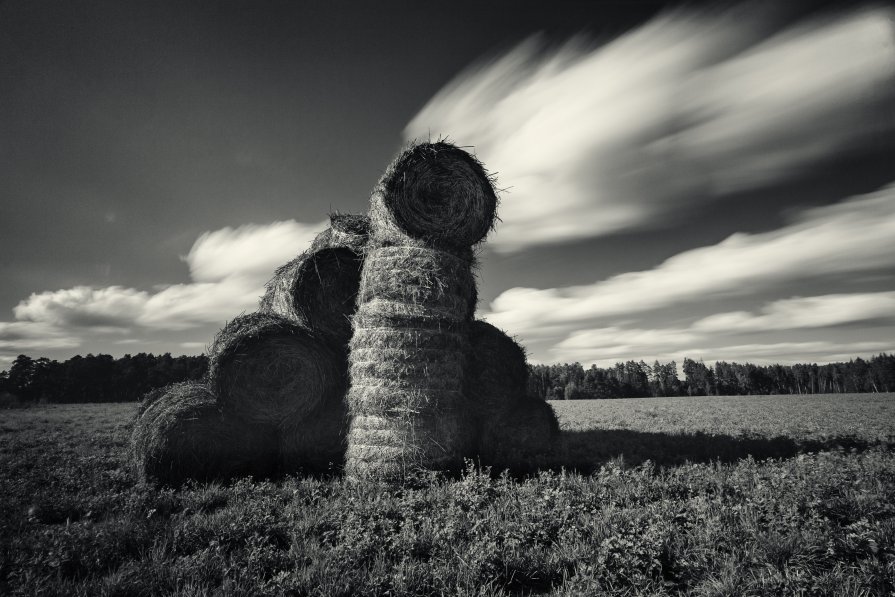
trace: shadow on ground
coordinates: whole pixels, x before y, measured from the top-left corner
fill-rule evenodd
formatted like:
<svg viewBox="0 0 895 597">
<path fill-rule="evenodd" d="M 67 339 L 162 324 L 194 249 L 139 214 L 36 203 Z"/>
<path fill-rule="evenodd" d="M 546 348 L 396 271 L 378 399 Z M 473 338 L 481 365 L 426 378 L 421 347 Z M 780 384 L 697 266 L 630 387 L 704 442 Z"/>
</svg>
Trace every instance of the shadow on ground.
<svg viewBox="0 0 895 597">
<path fill-rule="evenodd" d="M 565 468 L 588 474 L 610 460 L 620 458 L 627 464 L 636 465 L 649 460 L 658 465 L 675 466 L 688 462 L 699 463 L 718 461 L 728 463 L 750 456 L 758 460 L 773 458 L 789 458 L 801 453 L 835 450 L 862 451 L 874 446 L 895 447 L 885 443 L 871 442 L 861 438 L 849 436 L 834 437 L 821 440 L 795 440 L 789 437 L 734 436 L 709 434 L 699 432 L 674 434 L 623 430 L 589 430 L 585 431 L 562 431 L 556 450 L 549 458 L 549 468 Z"/>
</svg>

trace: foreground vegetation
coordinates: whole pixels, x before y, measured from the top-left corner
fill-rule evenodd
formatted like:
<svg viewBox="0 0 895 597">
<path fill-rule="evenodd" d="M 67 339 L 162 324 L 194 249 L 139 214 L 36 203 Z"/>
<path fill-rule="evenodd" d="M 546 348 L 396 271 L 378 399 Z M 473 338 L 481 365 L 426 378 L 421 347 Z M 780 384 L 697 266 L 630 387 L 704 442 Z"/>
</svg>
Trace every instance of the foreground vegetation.
<svg viewBox="0 0 895 597">
<path fill-rule="evenodd" d="M 895 396 L 863 396 L 864 406 L 836 408 L 833 401 L 816 403 L 817 422 L 804 424 L 799 409 L 766 412 L 778 397 L 751 411 L 744 403 L 718 403 L 715 410 L 658 399 L 639 401 L 598 402 L 575 414 L 556 404 L 566 435 L 564 450 L 585 450 L 582 437 L 597 442 L 617 441 L 616 431 L 665 438 L 652 444 L 590 445 L 594 473 L 543 472 L 522 480 L 490 475 L 471 466 L 462 479 L 422 478 L 413 488 L 389 489 L 345 483 L 338 479 L 289 479 L 159 490 L 136 486 L 122 458 L 134 404 L 52 406 L 0 412 L 0 594 L 115 595 L 202 594 L 253 595 L 413 595 L 417 594 L 696 595 L 890 595 L 895 589 L 895 456 L 890 449 L 895 421 L 891 414 Z M 784 434 L 796 451 L 783 459 L 712 459 L 710 438 L 728 438 L 743 450 Z M 690 445 L 694 462 L 675 465 L 661 451 Z M 836 438 L 852 437 L 858 444 L 837 448 Z M 830 451 L 811 452 L 811 437 Z"/>
</svg>

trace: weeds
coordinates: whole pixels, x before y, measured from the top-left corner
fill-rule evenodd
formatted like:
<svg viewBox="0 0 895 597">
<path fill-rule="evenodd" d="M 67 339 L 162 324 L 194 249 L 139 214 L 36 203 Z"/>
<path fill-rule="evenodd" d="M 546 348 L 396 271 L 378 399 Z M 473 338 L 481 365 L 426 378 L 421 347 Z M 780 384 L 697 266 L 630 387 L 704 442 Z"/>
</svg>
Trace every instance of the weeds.
<svg viewBox="0 0 895 597">
<path fill-rule="evenodd" d="M 661 467 L 648 460 L 634 466 L 619 458 L 601 465 L 590 476 L 556 470 L 517 480 L 469 465 L 459 480 L 431 475 L 406 488 L 388 488 L 331 480 L 288 478 L 277 482 L 241 480 L 228 485 L 196 483 L 177 490 L 158 490 L 136 485 L 122 465 L 121 447 L 133 406 L 71 406 L 71 412 L 14 411 L 0 440 L 2 523 L 0 546 L 0 594 L 95 595 L 418 595 L 441 594 L 490 595 L 527 594 L 584 595 L 889 595 L 895 585 L 895 453 L 873 446 L 862 452 L 839 450 L 761 461 L 748 457 L 733 463 L 710 462 Z"/>
</svg>

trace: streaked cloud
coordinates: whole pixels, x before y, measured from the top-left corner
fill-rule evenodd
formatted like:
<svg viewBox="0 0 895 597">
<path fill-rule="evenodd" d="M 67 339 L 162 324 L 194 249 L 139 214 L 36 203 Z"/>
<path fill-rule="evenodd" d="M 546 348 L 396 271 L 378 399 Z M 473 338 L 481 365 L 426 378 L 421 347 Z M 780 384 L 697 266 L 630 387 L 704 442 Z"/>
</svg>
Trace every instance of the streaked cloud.
<svg viewBox="0 0 895 597">
<path fill-rule="evenodd" d="M 715 314 L 704 318 L 694 323 L 692 329 L 704 332 L 757 332 L 761 331 L 828 327 L 851 323 L 879 320 L 895 324 L 895 292 L 877 292 L 873 293 L 836 294 L 817 296 L 792 298 L 775 301 L 767 305 L 756 315 L 747 311 L 739 311 Z"/>
<path fill-rule="evenodd" d="M 736 191 L 780 183 L 834 156 L 890 146 L 895 124 L 895 53 L 891 7 L 864 8 L 834 17 L 800 22 L 781 31 L 772 26 L 776 18 L 770 3 L 708 14 L 680 12 L 666 14 L 594 50 L 579 38 L 556 50 L 546 50 L 533 38 L 490 63 L 471 68 L 441 90 L 405 128 L 407 139 L 445 134 L 463 145 L 471 145 L 508 190 L 501 207 L 502 223 L 490 243 L 498 250 L 508 251 L 660 224 L 705 201 L 716 200 Z"/>
<path fill-rule="evenodd" d="M 72 288 L 48 292 L 35 293 L 18 304 L 13 310 L 16 320 L 43 323 L 66 328 L 125 328 L 133 324 L 134 320 L 138 318 L 146 302 L 147 293 L 119 286 L 113 286 L 105 288 L 92 288 L 84 285 Z"/>
<path fill-rule="evenodd" d="M 328 221 L 309 224 L 289 220 L 263 225 L 250 224 L 233 228 L 229 227 L 204 233 L 197 239 L 189 252 L 183 259 L 189 266 L 191 278 L 196 282 L 216 282 L 236 277 L 267 280 L 275 268 L 308 247 L 315 236 L 329 225 Z"/>
<path fill-rule="evenodd" d="M 840 342 L 836 341 L 819 341 L 732 343 L 728 340 L 716 346 L 704 341 L 684 330 L 653 330 L 609 328 L 603 328 L 576 333 L 556 345 L 550 352 L 550 359 L 546 362 L 578 362 L 606 367 L 627 360 L 643 360 L 648 363 L 676 361 L 679 366 L 685 357 L 708 362 L 725 361 L 750 362 L 754 364 L 782 364 L 847 361 L 859 356 L 866 358 L 880 353 L 895 351 L 895 342 L 873 341 Z M 680 342 L 674 341 L 675 336 L 680 336 Z"/>
<path fill-rule="evenodd" d="M 141 330 L 186 330 L 210 324 L 220 325 L 242 312 L 255 310 L 264 285 L 276 268 L 307 248 L 314 236 L 326 226 L 325 222 L 314 224 L 286 221 L 263 225 L 249 225 L 206 232 L 199 237 L 183 260 L 189 267 L 192 283 L 158 286 L 152 291 L 116 286 L 101 288 L 85 286 L 35 293 L 20 302 L 13 310 L 17 322 L 0 323 L 0 350 L 32 350 L 77 347 L 81 336 L 106 333 L 137 333 Z M 119 342 L 137 342 L 134 337 Z M 198 343 L 190 343 L 189 348 L 195 348 Z"/>
<path fill-rule="evenodd" d="M 80 345 L 79 339 L 50 324 L 30 322 L 0 322 L 0 353 L 15 354 L 27 351 L 32 351 L 75 348 Z M 0 354 L 0 361 L 4 356 Z"/>
<path fill-rule="evenodd" d="M 653 269 L 622 274 L 592 284 L 548 289 L 512 288 L 499 295 L 483 316 L 496 325 L 528 339 L 555 335 L 560 328 L 600 327 L 593 323 L 609 317 L 620 318 L 677 304 L 706 302 L 718 297 L 745 296 L 786 282 L 866 271 L 895 266 L 895 185 L 837 204 L 803 212 L 788 226 L 762 234 L 735 234 L 718 244 L 686 251 L 671 257 Z"/>
</svg>

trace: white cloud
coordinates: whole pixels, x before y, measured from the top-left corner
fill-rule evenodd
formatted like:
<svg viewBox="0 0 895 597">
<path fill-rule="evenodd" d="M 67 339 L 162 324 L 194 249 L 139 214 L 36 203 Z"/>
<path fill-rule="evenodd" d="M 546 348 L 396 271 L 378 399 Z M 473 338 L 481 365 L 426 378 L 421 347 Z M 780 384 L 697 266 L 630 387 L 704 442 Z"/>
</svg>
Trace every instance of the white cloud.
<svg viewBox="0 0 895 597">
<path fill-rule="evenodd" d="M 512 288 L 497 297 L 484 317 L 497 326 L 528 339 L 553 335 L 565 325 L 567 331 L 609 317 L 617 318 L 681 303 L 699 303 L 719 296 L 746 295 L 788 281 L 895 266 L 895 185 L 877 192 L 832 205 L 803 212 L 794 223 L 774 231 L 758 234 L 736 234 L 716 245 L 694 249 L 675 255 L 651 270 L 626 273 L 593 284 L 550 289 Z"/>
<path fill-rule="evenodd" d="M 712 315 L 693 323 L 693 329 L 703 332 L 746 332 L 827 327 L 863 321 L 884 320 L 895 322 L 895 292 L 836 294 L 808 297 L 801 297 L 779 300 L 766 305 L 758 315 L 745 311 L 737 311 Z"/>
<path fill-rule="evenodd" d="M 77 287 L 50 292 L 35 293 L 17 305 L 13 310 L 16 319 L 22 321 L 38 322 L 67 327 L 93 327 L 112 328 L 129 326 L 141 311 L 147 297 L 147 293 L 119 286 L 103 288 L 93 288 L 85 286 Z"/>
<path fill-rule="evenodd" d="M 775 16 L 761 13 L 764 6 L 747 5 L 711 16 L 681 13 L 667 14 L 597 49 L 587 50 L 579 40 L 553 52 L 541 52 L 536 41 L 527 41 L 492 63 L 469 70 L 439 92 L 407 126 L 404 136 L 411 138 L 442 134 L 471 147 L 510 190 L 501 205 L 502 222 L 490 244 L 506 251 L 656 224 L 685 204 L 714 198 L 736 190 L 767 185 L 787 178 L 825 158 L 877 143 L 895 130 L 895 57 L 890 8 L 864 9 L 833 19 L 804 22 L 766 39 L 767 23 Z"/>
<path fill-rule="evenodd" d="M 41 350 L 74 348 L 80 345 L 79 339 L 50 324 L 24 321 L 26 322 L 0 322 L 0 352 L 11 353 L 18 353 L 31 350 Z"/>
<path fill-rule="evenodd" d="M 576 333 L 556 345 L 550 352 L 553 362 L 580 362 L 586 365 L 595 364 L 600 367 L 609 367 L 616 363 L 631 360 L 643 360 L 648 363 L 676 361 L 679 366 L 685 357 L 708 362 L 721 361 L 749 362 L 755 364 L 785 364 L 814 362 L 823 363 L 847 361 L 859 356 L 866 358 L 884 352 L 892 352 L 895 346 L 894 342 L 869 341 L 853 342 L 815 341 L 780 342 L 739 344 L 725 343 L 714 347 L 700 341 L 698 336 L 684 330 L 655 330 L 604 328 Z"/>
<path fill-rule="evenodd" d="M 318 233 L 328 227 L 328 221 L 311 224 L 306 224 L 291 220 L 262 225 L 249 224 L 234 228 L 227 227 L 218 230 L 204 233 L 197 239 L 187 256 L 182 258 L 189 264 L 191 278 L 196 282 L 218 282 L 231 278 L 240 277 L 266 281 L 271 276 L 274 269 L 307 247 Z"/>
<path fill-rule="evenodd" d="M 152 292 L 119 286 L 96 288 L 85 286 L 35 293 L 22 301 L 13 309 L 17 322 L 0 322 L 0 349 L 18 351 L 78 347 L 82 335 L 148 328 L 159 330 L 183 330 L 210 324 L 220 324 L 243 312 L 255 309 L 264 285 L 276 268 L 307 248 L 316 233 L 325 228 L 327 223 L 309 224 L 288 221 L 262 225 L 248 225 L 203 233 L 183 259 L 188 264 L 193 282 L 159 287 Z"/>
</svg>

